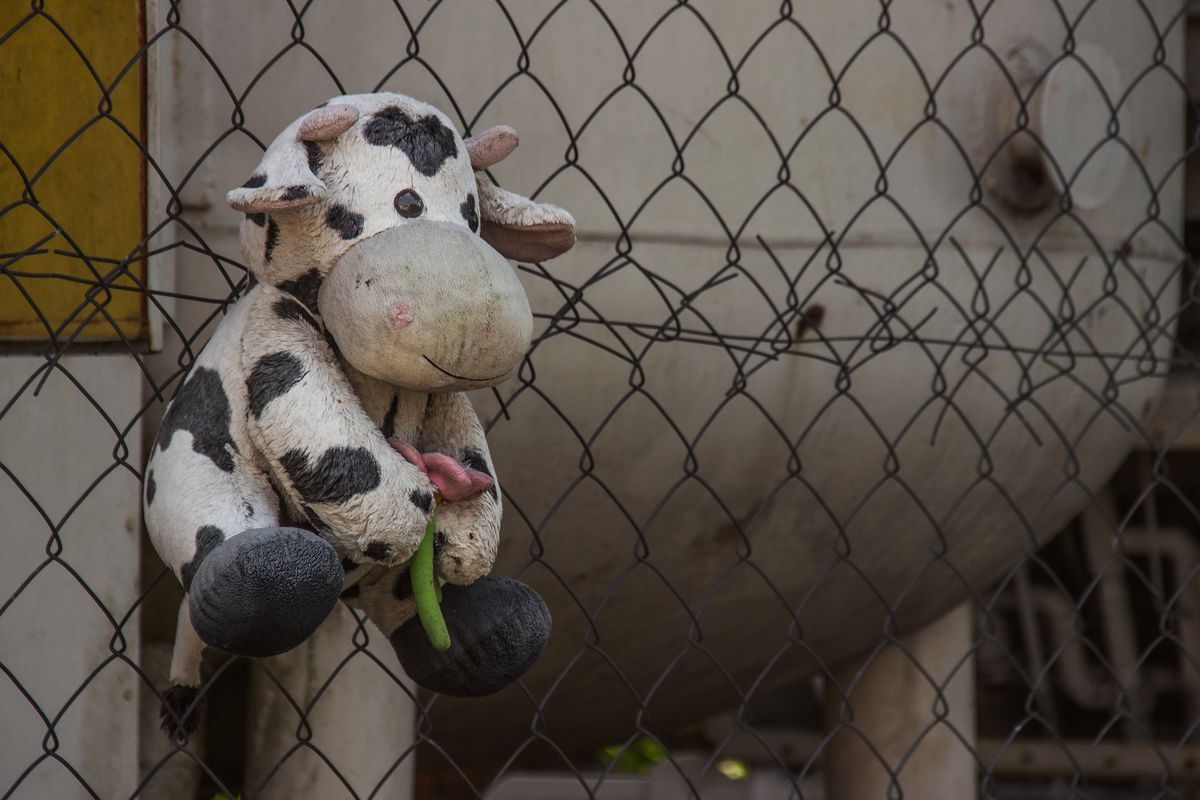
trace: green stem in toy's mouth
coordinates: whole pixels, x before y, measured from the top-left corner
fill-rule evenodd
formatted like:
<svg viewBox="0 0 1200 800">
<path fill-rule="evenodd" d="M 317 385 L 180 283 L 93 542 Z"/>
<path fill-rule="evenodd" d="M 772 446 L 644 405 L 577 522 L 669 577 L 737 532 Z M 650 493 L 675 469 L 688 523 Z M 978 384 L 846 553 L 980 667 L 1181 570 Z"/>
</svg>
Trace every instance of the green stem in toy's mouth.
<svg viewBox="0 0 1200 800">
<path fill-rule="evenodd" d="M 451 645 L 450 636 L 443 616 L 440 609 L 440 589 L 434 573 L 434 539 L 436 535 L 436 520 L 437 498 L 435 500 L 423 538 L 410 564 L 410 575 L 417 614 L 424 629 L 434 648 L 439 651 L 446 651 Z"/>
</svg>

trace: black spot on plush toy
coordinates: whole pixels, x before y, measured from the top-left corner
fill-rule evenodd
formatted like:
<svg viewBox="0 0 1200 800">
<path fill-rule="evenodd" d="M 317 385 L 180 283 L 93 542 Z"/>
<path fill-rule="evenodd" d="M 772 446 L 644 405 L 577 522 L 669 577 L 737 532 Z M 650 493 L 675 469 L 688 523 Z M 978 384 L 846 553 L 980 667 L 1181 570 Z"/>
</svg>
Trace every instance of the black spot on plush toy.
<svg viewBox="0 0 1200 800">
<path fill-rule="evenodd" d="M 265 656 L 290 650 L 311 635 L 340 599 L 363 612 L 390 639 L 405 670 L 421 687 L 462 697 L 493 693 L 520 677 L 534 663 L 549 636 L 550 616 L 540 596 L 517 581 L 490 576 L 502 518 L 500 496 L 481 425 L 462 391 L 497 384 L 513 374 L 530 345 L 532 321 L 527 299 L 506 257 L 524 260 L 552 259 L 574 245 L 574 221 L 567 212 L 499 189 L 480 171 L 506 157 L 517 144 L 514 131 L 501 127 L 464 141 L 441 111 L 404 96 L 384 93 L 338 97 L 288 126 L 270 146 L 251 179 L 227 195 L 231 206 L 245 215 L 241 228 L 243 253 L 259 283 L 228 312 L 167 411 L 147 472 L 146 521 L 154 546 L 186 588 L 162 715 L 164 729 L 178 737 L 197 725 L 202 651 L 206 645 L 239 655 Z"/>
</svg>

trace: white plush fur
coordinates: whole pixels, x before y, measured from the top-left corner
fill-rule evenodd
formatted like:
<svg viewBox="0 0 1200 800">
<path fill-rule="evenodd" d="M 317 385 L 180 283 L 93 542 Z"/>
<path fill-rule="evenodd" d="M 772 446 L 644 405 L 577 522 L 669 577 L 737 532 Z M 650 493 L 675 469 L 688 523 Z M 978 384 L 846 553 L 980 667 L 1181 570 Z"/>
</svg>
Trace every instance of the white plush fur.
<svg viewBox="0 0 1200 800">
<path fill-rule="evenodd" d="M 196 450 L 195 433 L 185 430 L 174 431 L 168 442 L 161 432 L 147 467 L 145 520 L 152 543 L 163 560 L 179 574 L 181 566 L 194 556 L 197 530 L 213 525 L 227 534 L 278 523 L 280 502 L 249 444 L 246 385 L 241 365 L 242 334 L 252 305 L 244 300 L 233 307 L 196 360 L 186 383 L 208 378 L 215 371 L 232 408 L 242 409 L 242 413 L 231 413 L 229 439 L 237 446 L 224 448 L 234 468 L 228 472 L 218 468 L 211 459 Z M 155 502 L 148 501 L 153 489 Z"/>
<path fill-rule="evenodd" d="M 362 584 L 352 602 L 388 634 L 413 615 L 412 602 L 397 600 L 392 590 L 424 533 L 428 515 L 408 498 L 434 489 L 428 478 L 398 454 L 385 437 L 385 426 L 400 441 L 460 459 L 471 452 L 494 477 L 484 432 L 464 394 L 428 392 L 437 386 L 401 388 L 356 371 L 335 347 L 312 297 L 304 296 L 358 241 L 414 223 L 398 214 L 393 200 L 401 190 L 412 189 L 425 201 L 422 219 L 447 223 L 475 235 L 462 208 L 470 197 L 481 218 L 523 227 L 574 222 L 563 209 L 534 203 L 475 176 L 463 140 L 453 132 L 456 153 L 431 176 L 420 173 L 401 148 L 369 144 L 362 133 L 378 111 L 396 105 L 414 118 L 434 116 L 452 133 L 455 127 L 440 111 L 403 95 L 380 94 L 340 96 L 330 102 L 356 108 L 358 119 L 334 140 L 306 144 L 298 137 L 307 115 L 295 121 L 270 145 L 254 174 L 262 176 L 261 185 L 235 189 L 228 194 L 229 205 L 246 213 L 241 235 L 245 259 L 260 283 L 232 308 L 198 359 L 187 383 L 197 380 L 200 367 L 215 372 L 230 410 L 228 434 L 178 429 L 154 446 L 148 467 L 146 523 L 159 555 L 179 576 L 196 555 L 199 530 L 209 525 L 227 538 L 253 528 L 291 524 L 313 528 L 333 544 L 343 558 L 360 564 L 347 572 L 347 586 Z M 438 530 L 445 534 L 435 567 L 442 580 L 465 585 L 490 571 L 496 552 L 502 512 L 497 490 L 438 509 Z M 306 502 L 283 463 L 300 452 L 311 464 L 335 447 L 364 452 L 378 465 L 379 485 L 340 501 Z M 298 379 L 252 414 L 247 383 L 264 359 L 282 354 L 301 365 Z M 185 599 L 171 681 L 186 686 L 198 686 L 201 647 L 187 620 Z M 355 216 L 350 237 L 328 220 L 338 207 Z M 328 118 L 350 119 L 351 114 L 327 112 L 305 130 L 328 131 Z M 315 171 L 308 165 L 315 146 L 322 161 Z M 214 458 L 211 442 L 222 443 Z"/>
<path fill-rule="evenodd" d="M 409 222 L 396 213 L 393 202 L 398 191 L 411 188 L 425 200 L 424 219 L 467 226 L 459 209 L 468 194 L 476 194 L 475 178 L 465 147 L 459 139 L 459 154 L 430 178 L 417 170 L 401 150 L 370 146 L 362 139 L 362 130 L 376 111 L 396 104 L 414 117 L 434 115 L 453 131 L 455 126 L 438 109 L 399 94 L 345 95 L 330 102 L 357 106 L 361 116 L 353 127 L 333 142 L 314 142 L 324 155 L 325 166 L 319 179 L 308 169 L 306 149 L 297 136 L 303 117 L 292 124 L 270 145 L 255 173 L 268 175 L 268 185 L 258 189 L 236 188 L 226 195 L 231 207 L 245 211 L 256 210 L 255 197 L 268 212 L 274 197 L 290 184 L 312 186 L 320 202 L 305 202 L 271 218 L 282 231 L 269 263 L 263 258 L 268 229 L 249 220 L 242 221 L 242 249 L 252 269 L 265 282 L 275 284 L 315 267 L 325 274 L 354 241 Z M 326 224 L 326 214 L 336 204 L 365 217 L 362 233 L 353 240 L 344 240 Z M 272 176 L 276 170 L 289 177 L 278 181 Z M 293 233 L 282 236 L 285 227 Z"/>
</svg>

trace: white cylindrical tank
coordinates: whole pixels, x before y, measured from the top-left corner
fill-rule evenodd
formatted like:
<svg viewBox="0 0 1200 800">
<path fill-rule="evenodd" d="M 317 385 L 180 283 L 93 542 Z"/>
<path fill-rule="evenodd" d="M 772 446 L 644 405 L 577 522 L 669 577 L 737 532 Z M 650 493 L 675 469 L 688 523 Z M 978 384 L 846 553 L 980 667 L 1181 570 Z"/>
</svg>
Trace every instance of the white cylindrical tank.
<svg viewBox="0 0 1200 800">
<path fill-rule="evenodd" d="M 481 398 L 507 503 L 500 572 L 519 571 L 550 600 L 556 625 L 549 649 L 524 685 L 489 701 L 436 702 L 432 737 L 455 753 L 512 751 L 534 725 L 559 746 L 594 746 L 645 731 L 671 731 L 876 643 L 885 629 L 907 633 L 973 594 L 984 604 L 1018 559 L 1046 542 L 1101 488 L 1131 448 L 1163 382 L 1179 294 L 1183 91 L 1154 60 L 1161 27 L 1169 66 L 1181 64 L 1180 22 L 1120 3 L 1093 5 L 1074 29 L 1074 56 L 1063 56 L 1064 24 L 1045 3 L 1017 2 L 992 6 L 981 22 L 964 6 L 922 1 L 880 22 L 878 5 L 799 4 L 745 56 L 773 9 L 709 3 L 700 10 L 727 50 L 724 55 L 695 15 L 682 7 L 650 34 L 622 17 L 634 66 L 621 88 L 623 57 L 609 35 L 583 41 L 571 31 L 594 30 L 582 9 L 563 10 L 529 46 L 529 60 L 576 137 L 572 145 L 536 85 L 518 78 L 488 109 L 480 124 L 508 121 L 522 128 L 522 150 L 495 172 L 502 181 L 530 191 L 529 175 L 554 175 L 540 195 L 573 210 L 583 233 L 576 252 L 523 274 L 542 328 L 523 379 Z M 1019 133 L 1015 85 L 1025 98 L 1030 132 Z"/>
</svg>

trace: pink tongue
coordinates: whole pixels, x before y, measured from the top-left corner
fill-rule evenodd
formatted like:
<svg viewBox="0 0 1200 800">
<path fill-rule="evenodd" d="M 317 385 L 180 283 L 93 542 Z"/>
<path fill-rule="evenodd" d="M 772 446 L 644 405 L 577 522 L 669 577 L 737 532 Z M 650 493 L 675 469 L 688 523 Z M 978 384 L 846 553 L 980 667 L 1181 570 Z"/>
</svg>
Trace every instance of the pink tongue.
<svg viewBox="0 0 1200 800">
<path fill-rule="evenodd" d="M 389 439 L 388 442 L 396 450 L 408 461 L 419 469 L 424 473 L 427 473 L 423 458 L 420 452 L 411 444 L 394 439 Z"/>
<path fill-rule="evenodd" d="M 426 474 L 445 500 L 451 502 L 457 502 L 473 498 L 492 487 L 494 483 L 490 476 L 478 470 L 465 469 L 454 459 L 442 453 L 434 452 L 421 454 L 412 444 L 389 440 L 393 447 L 407 460 Z"/>
</svg>

